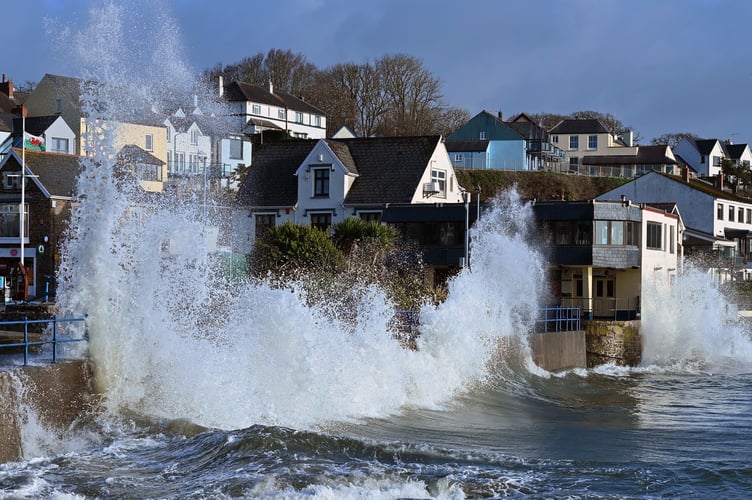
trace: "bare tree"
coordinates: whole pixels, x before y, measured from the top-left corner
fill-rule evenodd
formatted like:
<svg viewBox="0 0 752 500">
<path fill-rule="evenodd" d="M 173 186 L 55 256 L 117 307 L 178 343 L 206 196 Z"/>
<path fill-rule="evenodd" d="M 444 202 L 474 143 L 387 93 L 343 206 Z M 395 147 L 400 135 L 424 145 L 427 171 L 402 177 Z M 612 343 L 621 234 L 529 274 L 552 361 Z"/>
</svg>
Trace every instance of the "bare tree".
<svg viewBox="0 0 752 500">
<path fill-rule="evenodd" d="M 440 81 L 424 68 L 419 59 L 403 54 L 399 54 L 391 56 L 384 56 L 376 62 L 376 67 L 382 79 L 388 104 L 388 111 L 380 127 L 380 135 L 421 135 L 429 132 L 432 124 L 428 123 L 429 113 L 436 108 L 441 106 Z"/>
<path fill-rule="evenodd" d="M 657 145 L 667 145 L 673 148 L 684 138 L 691 139 L 697 139 L 700 137 L 695 134 L 688 132 L 684 132 L 680 133 L 665 133 L 659 136 L 652 139 L 650 144 Z"/>
</svg>

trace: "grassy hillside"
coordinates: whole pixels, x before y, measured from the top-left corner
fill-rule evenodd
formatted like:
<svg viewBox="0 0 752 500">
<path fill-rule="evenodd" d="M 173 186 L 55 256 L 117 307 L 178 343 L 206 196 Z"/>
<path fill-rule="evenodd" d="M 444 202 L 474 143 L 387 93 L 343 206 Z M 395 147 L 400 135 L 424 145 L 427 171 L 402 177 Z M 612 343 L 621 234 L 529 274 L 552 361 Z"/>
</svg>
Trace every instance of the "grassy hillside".
<svg viewBox="0 0 752 500">
<path fill-rule="evenodd" d="M 512 171 L 455 169 L 459 185 L 470 191 L 475 191 L 476 185 L 481 187 L 481 202 L 486 200 L 505 190 L 515 186 L 524 200 L 536 199 L 540 201 L 559 200 L 588 200 L 627 182 L 627 179 L 606 177 L 592 177 L 563 174 L 541 171 Z"/>
</svg>

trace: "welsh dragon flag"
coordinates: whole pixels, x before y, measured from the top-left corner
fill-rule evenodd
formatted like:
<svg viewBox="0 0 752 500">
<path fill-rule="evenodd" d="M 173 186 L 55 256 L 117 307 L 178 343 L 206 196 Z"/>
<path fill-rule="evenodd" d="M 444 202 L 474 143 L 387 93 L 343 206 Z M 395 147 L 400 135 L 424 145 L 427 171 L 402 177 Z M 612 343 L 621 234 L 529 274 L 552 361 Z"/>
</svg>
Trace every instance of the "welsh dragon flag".
<svg viewBox="0 0 752 500">
<path fill-rule="evenodd" d="M 28 150 L 45 151 L 46 149 L 45 141 L 44 137 L 38 136 L 33 135 L 27 132 L 24 132 L 24 147 Z"/>
</svg>

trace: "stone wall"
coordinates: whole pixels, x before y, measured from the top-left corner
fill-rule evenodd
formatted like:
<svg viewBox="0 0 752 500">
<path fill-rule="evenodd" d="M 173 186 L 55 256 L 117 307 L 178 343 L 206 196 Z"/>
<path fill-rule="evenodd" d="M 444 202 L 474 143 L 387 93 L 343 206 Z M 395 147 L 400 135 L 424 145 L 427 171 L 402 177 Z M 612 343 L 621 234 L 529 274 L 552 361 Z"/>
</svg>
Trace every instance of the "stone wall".
<svg viewBox="0 0 752 500">
<path fill-rule="evenodd" d="M 591 368 L 600 365 L 612 363 L 621 366 L 636 366 L 640 363 L 642 350 L 639 319 L 630 321 L 584 321 L 587 357 L 587 367 Z"/>
<path fill-rule="evenodd" d="M 79 418 L 90 413 L 92 397 L 91 384 L 92 380 L 90 363 L 83 360 L 40 366 L 25 367 L 12 370 L 0 371 L 0 462 L 16 461 L 24 459 L 21 437 L 21 425 L 25 416 L 20 413 L 24 406 L 28 406 L 36 415 L 40 424 L 51 429 L 64 430 Z"/>
</svg>

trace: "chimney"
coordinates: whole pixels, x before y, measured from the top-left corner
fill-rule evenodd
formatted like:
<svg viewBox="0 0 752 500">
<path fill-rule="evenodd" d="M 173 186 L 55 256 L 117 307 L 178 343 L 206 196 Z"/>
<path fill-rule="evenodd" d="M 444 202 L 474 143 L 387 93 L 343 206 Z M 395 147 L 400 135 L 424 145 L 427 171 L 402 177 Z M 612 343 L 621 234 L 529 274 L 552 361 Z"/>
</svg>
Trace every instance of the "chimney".
<svg viewBox="0 0 752 500">
<path fill-rule="evenodd" d="M 223 96 L 224 92 L 223 76 L 219 74 L 218 79 L 218 96 L 221 97 Z"/>
<path fill-rule="evenodd" d="M 503 119 L 503 114 L 501 110 L 498 110 L 497 115 L 498 115 L 498 119 L 501 120 Z"/>
<path fill-rule="evenodd" d="M 13 82 L 7 79 L 6 74 L 3 73 L 2 78 L 2 83 L 0 83 L 0 92 L 2 92 L 10 98 L 14 98 L 14 87 Z"/>
<path fill-rule="evenodd" d="M 272 80 L 270 79 L 268 83 L 268 91 L 272 94 L 274 93 L 274 89 Z"/>
<path fill-rule="evenodd" d="M 718 189 L 722 191 L 724 188 L 724 176 L 723 172 L 719 172 L 717 176 L 717 185 Z"/>
<path fill-rule="evenodd" d="M 689 183 L 690 177 L 690 175 L 689 166 L 684 166 L 686 167 L 682 168 L 682 178 L 684 182 Z"/>
</svg>

